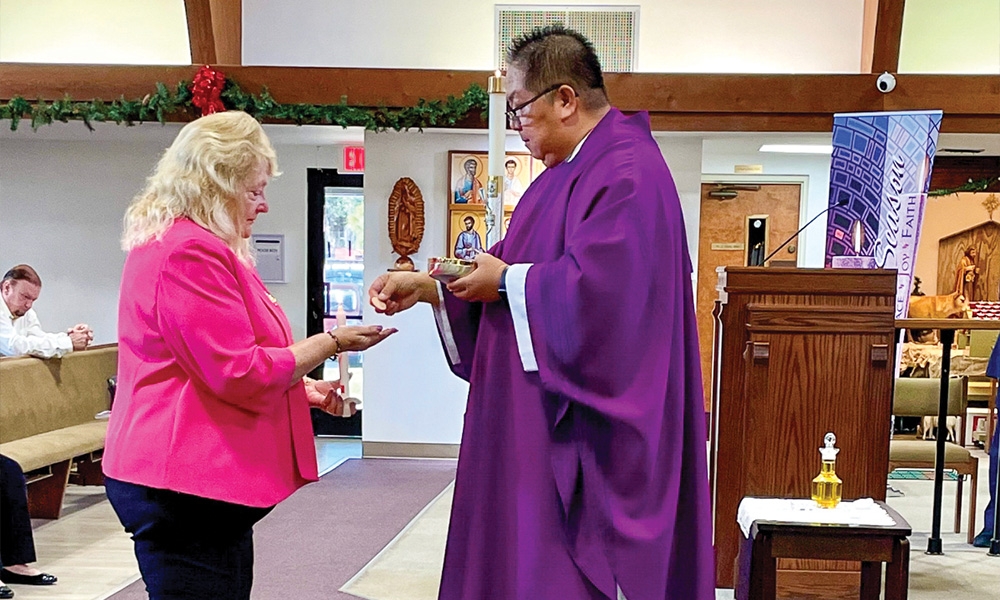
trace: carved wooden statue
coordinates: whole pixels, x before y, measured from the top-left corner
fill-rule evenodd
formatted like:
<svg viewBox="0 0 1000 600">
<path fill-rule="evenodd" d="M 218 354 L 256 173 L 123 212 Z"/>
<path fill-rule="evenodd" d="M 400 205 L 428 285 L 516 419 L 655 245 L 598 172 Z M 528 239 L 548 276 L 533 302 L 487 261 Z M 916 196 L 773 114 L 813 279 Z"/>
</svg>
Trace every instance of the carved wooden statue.
<svg viewBox="0 0 1000 600">
<path fill-rule="evenodd" d="M 979 277 L 980 270 L 976 263 L 977 255 L 977 249 L 971 246 L 966 249 L 957 266 L 955 277 L 955 287 L 954 292 L 964 296 L 967 301 L 971 301 L 978 300 L 977 287 L 977 281 Z"/>
<path fill-rule="evenodd" d="M 420 190 L 410 178 L 403 177 L 397 181 L 389 198 L 389 209 L 388 224 L 389 236 L 393 250 L 401 256 L 395 262 L 394 269 L 411 271 L 415 270 L 414 264 L 408 256 L 417 252 L 421 243 L 424 231 L 424 204 Z"/>
</svg>

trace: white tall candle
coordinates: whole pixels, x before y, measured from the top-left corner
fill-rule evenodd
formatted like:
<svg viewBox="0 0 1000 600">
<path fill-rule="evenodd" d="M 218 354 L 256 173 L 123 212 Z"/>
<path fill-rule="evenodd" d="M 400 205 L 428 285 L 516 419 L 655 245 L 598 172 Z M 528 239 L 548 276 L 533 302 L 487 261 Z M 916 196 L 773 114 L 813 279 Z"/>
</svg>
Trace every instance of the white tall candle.
<svg viewBox="0 0 1000 600">
<path fill-rule="evenodd" d="M 349 397 L 349 373 L 348 354 L 345 350 L 338 355 L 338 359 L 340 378 L 340 383 L 342 390 L 342 397 Z M 342 303 L 338 305 L 336 313 L 336 323 L 338 328 L 346 326 L 346 315 Z"/>
<path fill-rule="evenodd" d="M 489 142 L 486 220 L 487 232 L 487 249 L 499 242 L 503 234 L 503 176 L 505 156 L 506 114 L 505 79 L 498 70 L 488 81 L 489 101 Z"/>
</svg>

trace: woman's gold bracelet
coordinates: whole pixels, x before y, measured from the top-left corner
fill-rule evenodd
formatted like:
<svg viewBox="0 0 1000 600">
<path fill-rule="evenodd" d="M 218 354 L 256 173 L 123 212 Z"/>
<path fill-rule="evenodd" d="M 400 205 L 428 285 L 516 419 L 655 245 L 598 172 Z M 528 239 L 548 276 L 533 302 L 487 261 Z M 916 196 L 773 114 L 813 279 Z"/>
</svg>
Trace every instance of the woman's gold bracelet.
<svg viewBox="0 0 1000 600">
<path fill-rule="evenodd" d="M 327 334 L 335 341 L 336 345 L 336 349 L 334 354 L 340 354 L 342 351 L 341 343 L 339 339 L 335 334 L 333 330 L 327 330 Z"/>
</svg>

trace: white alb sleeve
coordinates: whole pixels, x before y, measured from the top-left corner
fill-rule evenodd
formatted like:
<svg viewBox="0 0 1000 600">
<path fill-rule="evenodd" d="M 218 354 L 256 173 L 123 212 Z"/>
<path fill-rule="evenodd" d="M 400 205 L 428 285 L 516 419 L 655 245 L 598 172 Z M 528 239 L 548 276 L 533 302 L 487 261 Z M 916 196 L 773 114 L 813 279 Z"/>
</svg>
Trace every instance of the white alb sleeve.
<svg viewBox="0 0 1000 600">
<path fill-rule="evenodd" d="M 433 308 L 434 317 L 440 337 L 441 337 L 445 347 L 448 360 L 453 367 L 461 363 L 460 355 L 457 346 L 452 330 L 451 324 L 445 306 L 443 288 L 443 284 L 437 280 L 436 287 L 439 301 Z"/>
<path fill-rule="evenodd" d="M 535 372 L 539 370 L 533 346 L 527 313 L 526 296 L 526 278 L 532 263 L 511 264 L 507 269 L 506 282 L 508 301 L 514 326 L 519 355 L 521 360 L 523 369 L 527 372 Z"/>
</svg>

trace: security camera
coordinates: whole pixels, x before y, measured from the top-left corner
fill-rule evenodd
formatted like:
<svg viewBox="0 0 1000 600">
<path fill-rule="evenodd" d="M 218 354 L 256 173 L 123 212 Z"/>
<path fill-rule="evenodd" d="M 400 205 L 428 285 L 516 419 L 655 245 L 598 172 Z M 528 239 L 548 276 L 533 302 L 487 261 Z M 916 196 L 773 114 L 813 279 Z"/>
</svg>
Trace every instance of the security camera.
<svg viewBox="0 0 1000 600">
<path fill-rule="evenodd" d="M 894 90 L 896 86 L 896 79 L 890 72 L 885 72 L 877 78 L 876 86 L 878 90 L 883 93 L 888 93 Z"/>
</svg>

